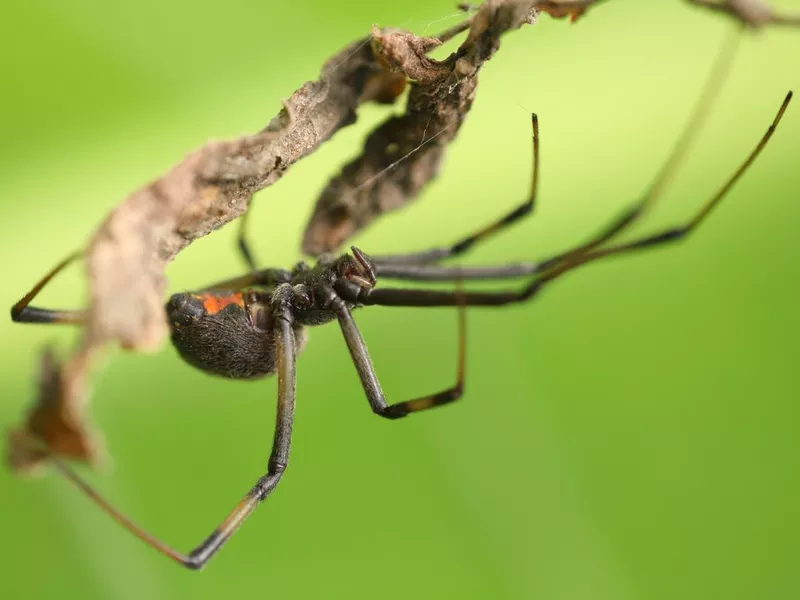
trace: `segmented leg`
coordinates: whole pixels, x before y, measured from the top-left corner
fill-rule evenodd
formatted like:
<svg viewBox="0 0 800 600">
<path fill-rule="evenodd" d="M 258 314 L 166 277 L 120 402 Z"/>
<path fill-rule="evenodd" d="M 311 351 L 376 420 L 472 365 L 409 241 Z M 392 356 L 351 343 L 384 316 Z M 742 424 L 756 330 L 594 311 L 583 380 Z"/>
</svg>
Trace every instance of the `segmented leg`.
<svg viewBox="0 0 800 600">
<path fill-rule="evenodd" d="M 240 219 L 237 240 L 237 247 L 248 268 L 252 271 L 256 271 L 257 267 L 257 262 L 254 257 L 247 238 L 247 228 L 250 212 L 249 206 L 248 210 L 242 215 Z"/>
<path fill-rule="evenodd" d="M 275 311 L 275 338 L 277 358 L 278 386 L 278 409 L 272 450 L 268 463 L 267 472 L 243 498 L 236 507 L 205 541 L 188 554 L 181 553 L 152 535 L 119 511 L 87 483 L 66 463 L 55 457 L 50 458 L 60 472 L 83 491 L 112 518 L 144 542 L 180 564 L 192 569 L 202 568 L 231 537 L 256 508 L 277 486 L 288 464 L 295 408 L 296 388 L 296 350 L 290 310 Z"/>
<path fill-rule="evenodd" d="M 329 290 L 331 309 L 336 312 L 342 331 L 371 408 L 377 414 L 388 419 L 396 419 L 414 412 L 425 410 L 453 402 L 461 397 L 464 391 L 466 359 L 466 311 L 463 303 L 456 302 L 459 307 L 459 343 L 457 381 L 455 385 L 439 392 L 414 399 L 388 405 L 365 342 L 347 306 L 333 290 Z M 458 291 L 454 293 L 457 298 L 462 297 Z"/>
<path fill-rule="evenodd" d="M 532 297 L 544 283 L 552 280 L 566 272 L 603 257 L 623 254 L 683 239 L 704 221 L 746 172 L 770 140 L 781 120 L 793 96 L 791 90 L 783 101 L 773 121 L 749 155 L 719 190 L 699 210 L 687 223 L 626 243 L 595 249 L 595 244 L 581 244 L 572 249 L 538 263 L 521 263 L 508 265 L 477 267 L 451 267 L 432 265 L 421 265 L 379 264 L 374 267 L 378 276 L 419 281 L 446 281 L 476 279 L 498 279 L 537 275 L 524 289 L 518 291 L 484 292 L 466 292 L 465 301 L 470 305 L 499 305 L 523 301 Z M 454 305 L 456 298 L 449 292 L 433 291 L 417 294 L 421 290 L 400 290 L 388 288 L 375 289 L 365 295 L 354 294 L 354 290 L 345 283 L 339 292 L 350 302 L 396 305 L 412 298 L 416 306 Z M 408 291 L 412 294 L 399 293 Z M 615 233 L 608 241 L 613 240 Z"/>
<path fill-rule="evenodd" d="M 536 114 L 532 114 L 533 146 L 533 164 L 530 194 L 526 200 L 503 217 L 448 247 L 440 247 L 417 253 L 398 255 L 374 257 L 374 263 L 379 264 L 422 264 L 434 262 L 464 253 L 476 243 L 489 237 L 501 231 L 527 215 L 532 213 L 534 209 L 538 187 L 539 159 L 539 141 L 538 118 Z"/>
<path fill-rule="evenodd" d="M 44 309 L 29 305 L 46 285 L 61 271 L 74 261 L 82 256 L 83 252 L 76 252 L 60 262 L 37 283 L 26 295 L 11 308 L 11 317 L 14 322 L 45 324 L 83 324 L 86 319 L 86 311 L 71 311 Z"/>
<path fill-rule="evenodd" d="M 702 92 L 693 110 L 687 125 L 664 165 L 639 201 L 586 243 L 567 252 L 558 254 L 547 261 L 546 266 L 563 259 L 595 248 L 614 237 L 632 225 L 659 199 L 687 152 L 698 132 L 731 67 L 739 39 L 739 34 L 731 34 L 719 52 Z M 420 253 L 373 257 L 377 267 L 388 269 L 395 264 L 416 264 L 421 265 L 435 262 L 464 253 L 475 244 L 497 233 L 533 212 L 538 189 L 539 153 L 538 116 L 532 114 L 533 136 L 533 163 L 531 189 L 528 199 L 502 218 L 448 247 L 431 249 Z"/>
</svg>

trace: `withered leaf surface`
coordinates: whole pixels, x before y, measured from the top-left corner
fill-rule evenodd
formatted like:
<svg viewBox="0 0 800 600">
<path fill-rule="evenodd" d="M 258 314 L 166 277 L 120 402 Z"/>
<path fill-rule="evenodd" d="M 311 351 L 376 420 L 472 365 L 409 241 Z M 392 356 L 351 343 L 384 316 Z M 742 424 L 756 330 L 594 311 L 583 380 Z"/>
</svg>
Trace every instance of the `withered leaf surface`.
<svg viewBox="0 0 800 600">
<path fill-rule="evenodd" d="M 103 456 L 103 444 L 85 422 L 84 408 L 88 397 L 87 380 L 89 370 L 85 362 L 90 358 L 81 351 L 66 365 L 59 362 L 52 349 L 48 349 L 42 354 L 39 377 L 38 396 L 30 411 L 23 427 L 11 430 L 8 435 L 7 462 L 16 473 L 34 474 L 51 453 L 74 460 L 97 464 Z"/>
<path fill-rule="evenodd" d="M 401 207 L 417 197 L 422 190 L 438 173 L 446 148 L 455 138 L 474 100 L 480 68 L 498 50 L 500 37 L 505 33 L 535 21 L 538 13 L 536 1 L 489 0 L 479 8 L 473 18 L 467 38 L 455 52 L 442 61 L 431 59 L 426 53 L 440 43 L 438 39 L 417 37 L 402 31 L 386 30 L 373 32 L 373 45 L 382 62 L 412 80 L 404 115 L 390 117 L 368 136 L 360 156 L 342 168 L 341 173 L 330 181 L 319 198 L 304 235 L 303 252 L 314 256 L 335 250 L 350 237 L 384 214 Z"/>
</svg>

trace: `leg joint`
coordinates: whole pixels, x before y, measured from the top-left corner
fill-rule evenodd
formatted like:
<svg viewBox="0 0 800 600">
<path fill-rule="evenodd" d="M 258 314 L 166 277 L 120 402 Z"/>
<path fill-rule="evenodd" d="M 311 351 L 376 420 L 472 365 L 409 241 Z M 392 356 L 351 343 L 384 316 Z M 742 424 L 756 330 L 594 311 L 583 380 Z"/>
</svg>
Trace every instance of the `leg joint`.
<svg viewBox="0 0 800 600">
<path fill-rule="evenodd" d="M 202 556 L 202 550 L 199 549 L 192 552 L 185 560 L 181 561 L 181 564 L 187 568 L 194 571 L 202 569 L 205 565 L 208 560 Z"/>
<path fill-rule="evenodd" d="M 404 402 L 392 405 L 388 405 L 381 408 L 374 408 L 373 412 L 384 418 L 391 420 L 395 420 L 407 416 L 410 412 Z"/>
<path fill-rule="evenodd" d="M 288 465 L 287 461 L 282 461 L 271 457 L 268 462 L 268 472 L 271 476 L 275 475 L 279 476 L 284 473 Z"/>
</svg>

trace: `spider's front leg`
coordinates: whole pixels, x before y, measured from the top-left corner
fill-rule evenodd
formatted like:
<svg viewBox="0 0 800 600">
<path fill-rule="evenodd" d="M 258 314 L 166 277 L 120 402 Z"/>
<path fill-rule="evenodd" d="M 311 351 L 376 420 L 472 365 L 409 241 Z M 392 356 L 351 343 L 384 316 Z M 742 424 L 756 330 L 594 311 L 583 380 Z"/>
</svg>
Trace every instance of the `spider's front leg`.
<svg viewBox="0 0 800 600">
<path fill-rule="evenodd" d="M 29 305 L 46 285 L 65 268 L 79 258 L 83 256 L 83 252 L 76 252 L 60 262 L 49 272 L 21 299 L 11 308 L 11 317 L 14 322 L 45 324 L 84 324 L 87 314 L 83 311 L 71 311 L 44 309 Z"/>
<path fill-rule="evenodd" d="M 458 256 L 466 252 L 477 243 L 493 236 L 527 216 L 533 213 L 538 189 L 539 169 L 539 128 L 537 116 L 534 112 L 531 116 L 533 152 L 533 159 L 531 185 L 529 195 L 524 201 L 502 217 L 494 221 L 471 234 L 448 246 L 434 248 L 409 254 L 382 256 L 376 256 L 372 258 L 376 265 L 383 265 L 385 269 L 389 270 L 394 266 L 417 265 L 426 265 L 439 262 L 444 259 Z"/>
<path fill-rule="evenodd" d="M 724 184 L 685 223 L 626 242 L 616 242 L 617 236 L 631 224 L 633 219 L 640 215 L 646 205 L 641 202 L 628 212 L 626 217 L 612 221 L 598 237 L 536 263 L 480 267 L 469 267 L 426 265 L 409 265 L 377 262 L 373 267 L 378 276 L 421 281 L 448 281 L 472 279 L 496 279 L 533 276 L 523 288 L 497 291 L 470 291 L 458 294 L 450 291 L 394 288 L 358 289 L 345 283 L 338 284 L 337 290 L 344 299 L 355 304 L 395 306 L 453 306 L 461 302 L 470 306 L 499 306 L 531 300 L 547 284 L 567 273 L 603 258 L 635 253 L 642 250 L 676 243 L 684 240 L 702 224 L 752 165 L 773 136 L 793 97 L 791 90 L 786 95 L 773 120 L 754 148 Z M 646 201 L 652 201 L 652 196 L 646 196 Z"/>
<path fill-rule="evenodd" d="M 464 391 L 466 356 L 466 310 L 463 303 L 455 302 L 459 307 L 459 345 L 457 381 L 455 385 L 439 392 L 410 400 L 389 404 L 381 387 L 365 342 L 346 302 L 330 287 L 324 290 L 326 297 L 327 308 L 336 314 L 346 342 L 371 408 L 376 414 L 389 419 L 397 419 L 412 413 L 448 404 L 460 398 Z"/>
</svg>

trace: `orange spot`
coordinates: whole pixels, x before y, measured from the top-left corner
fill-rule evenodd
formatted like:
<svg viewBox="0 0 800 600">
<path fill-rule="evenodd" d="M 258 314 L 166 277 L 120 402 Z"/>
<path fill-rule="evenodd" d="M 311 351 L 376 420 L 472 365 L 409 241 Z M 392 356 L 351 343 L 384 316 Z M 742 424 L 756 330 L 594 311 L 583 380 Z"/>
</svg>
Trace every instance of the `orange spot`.
<svg viewBox="0 0 800 600">
<path fill-rule="evenodd" d="M 237 293 L 225 295 L 218 295 L 209 293 L 198 296 L 203 300 L 204 307 L 207 313 L 211 315 L 215 314 L 222 310 L 228 306 L 233 305 L 244 307 L 243 293 Z"/>
</svg>

